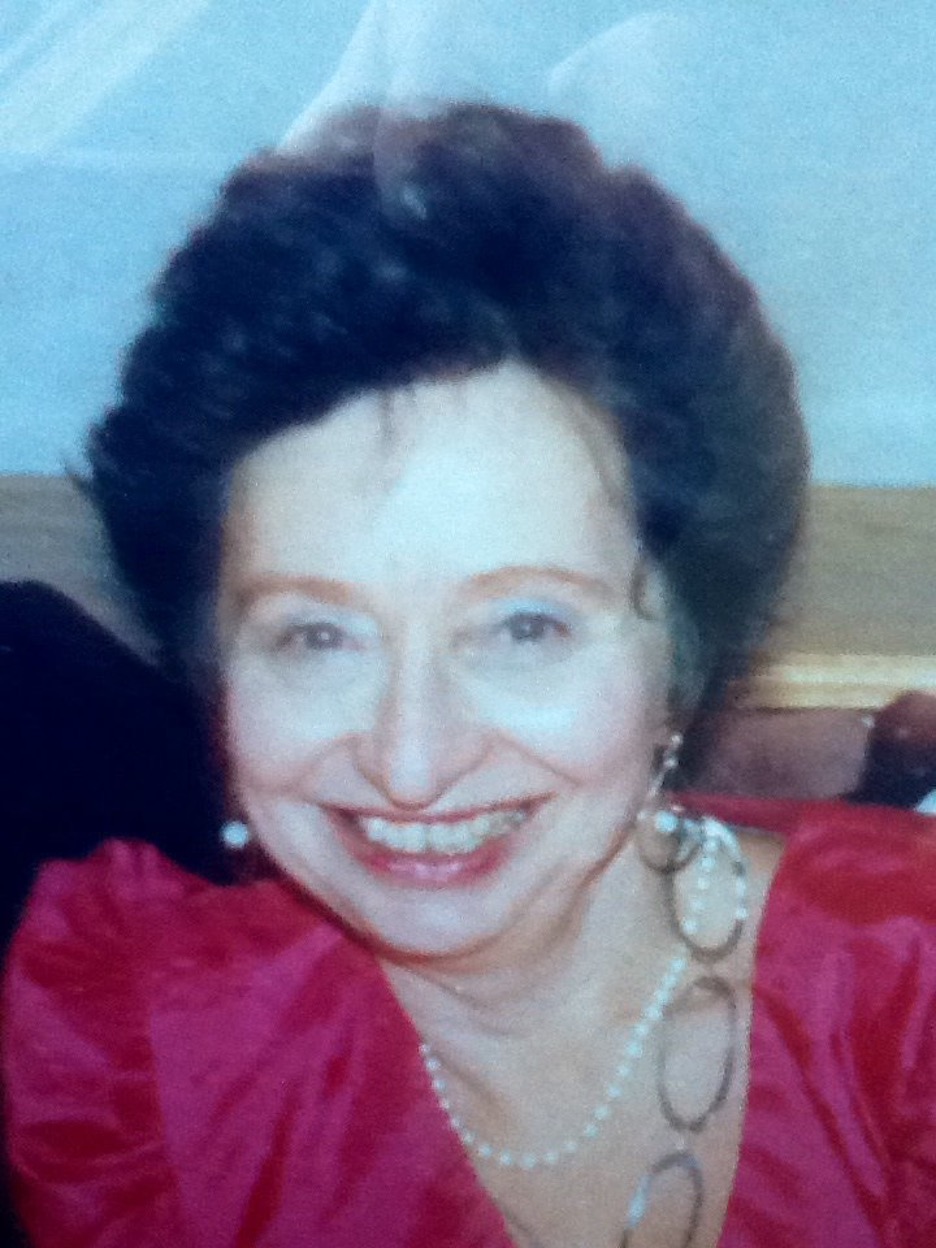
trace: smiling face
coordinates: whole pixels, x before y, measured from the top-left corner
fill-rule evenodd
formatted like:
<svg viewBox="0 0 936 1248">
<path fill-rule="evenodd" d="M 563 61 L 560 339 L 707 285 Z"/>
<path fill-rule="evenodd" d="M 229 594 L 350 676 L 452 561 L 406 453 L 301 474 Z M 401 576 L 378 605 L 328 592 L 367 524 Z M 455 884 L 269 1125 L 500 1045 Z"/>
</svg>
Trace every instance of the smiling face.
<svg viewBox="0 0 936 1248">
<path fill-rule="evenodd" d="M 234 477 L 219 607 L 228 745 L 236 799 L 256 835 L 287 874 L 378 947 L 401 956 L 466 954 L 525 931 L 535 940 L 563 927 L 617 857 L 648 788 L 654 749 L 664 738 L 670 644 L 658 610 L 635 611 L 638 546 L 626 499 L 623 465 L 601 420 L 576 399 L 518 365 L 464 378 L 427 382 L 384 396 L 370 394 L 344 405 L 319 424 L 298 427 L 268 442 L 243 461 Z"/>
</svg>

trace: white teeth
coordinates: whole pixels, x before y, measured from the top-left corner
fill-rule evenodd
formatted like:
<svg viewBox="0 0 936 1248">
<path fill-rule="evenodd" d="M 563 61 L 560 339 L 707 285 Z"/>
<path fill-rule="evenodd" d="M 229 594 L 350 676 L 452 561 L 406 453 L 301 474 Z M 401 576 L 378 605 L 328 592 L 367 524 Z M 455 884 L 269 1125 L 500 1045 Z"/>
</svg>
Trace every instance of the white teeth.
<svg viewBox="0 0 936 1248">
<path fill-rule="evenodd" d="M 479 821 L 477 830 L 466 823 L 429 825 L 426 830 L 429 847 L 435 852 L 457 852 L 467 846 L 476 846 L 483 842 L 487 827 L 489 820 Z"/>
<path fill-rule="evenodd" d="M 527 818 L 524 811 L 515 809 L 508 811 L 496 811 L 458 822 L 398 822 L 376 817 L 359 817 L 358 822 L 368 840 L 386 846 L 394 851 L 415 854 L 430 852 L 456 854 L 470 853 L 488 840 L 504 834 Z"/>
</svg>

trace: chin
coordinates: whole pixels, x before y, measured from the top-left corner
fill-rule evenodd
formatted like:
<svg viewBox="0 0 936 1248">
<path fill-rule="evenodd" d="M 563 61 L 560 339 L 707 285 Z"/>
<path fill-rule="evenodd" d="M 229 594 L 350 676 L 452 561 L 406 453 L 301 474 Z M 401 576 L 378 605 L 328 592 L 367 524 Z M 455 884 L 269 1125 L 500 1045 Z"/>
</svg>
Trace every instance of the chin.
<svg viewBox="0 0 936 1248">
<path fill-rule="evenodd" d="M 321 899 L 353 937 L 366 945 L 381 959 L 390 962 L 441 960 L 464 958 L 500 944 L 522 925 L 522 916 L 529 911 L 529 898 L 514 894 L 502 884 L 459 888 L 452 887 L 412 888 L 396 882 L 377 891 L 369 888 L 364 896 L 357 891 L 331 903 Z"/>
</svg>

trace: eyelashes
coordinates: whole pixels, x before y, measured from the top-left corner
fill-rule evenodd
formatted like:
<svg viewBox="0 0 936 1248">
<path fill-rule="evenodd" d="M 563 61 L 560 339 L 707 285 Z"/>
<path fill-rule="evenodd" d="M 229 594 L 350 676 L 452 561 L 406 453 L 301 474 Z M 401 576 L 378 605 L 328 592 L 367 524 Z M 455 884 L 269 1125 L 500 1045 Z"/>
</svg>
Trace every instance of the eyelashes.
<svg viewBox="0 0 936 1248">
<path fill-rule="evenodd" d="M 475 670 L 521 671 L 553 664 L 573 656 L 587 638 L 588 630 L 584 620 L 571 611 L 546 604 L 524 604 L 502 606 L 490 615 L 484 614 L 461 630 L 458 640 L 458 653 Z"/>
<path fill-rule="evenodd" d="M 324 653 L 350 647 L 350 638 L 346 630 L 334 623 L 325 621 L 290 625 L 284 628 L 274 641 L 274 648 L 280 652 L 293 651 L 305 651 L 311 653 Z"/>
<path fill-rule="evenodd" d="M 381 648 L 381 635 L 378 625 L 369 616 L 331 607 L 318 611 L 314 605 L 310 607 L 299 606 L 295 608 L 284 605 L 282 609 L 273 608 L 258 613 L 254 619 L 246 622 L 243 640 L 248 650 L 287 663 L 320 663 L 365 653 L 375 653 Z"/>
<path fill-rule="evenodd" d="M 543 644 L 552 641 L 570 639 L 572 629 L 568 622 L 544 611 L 532 610 L 517 610 L 499 625 L 500 629 L 513 642 L 519 645 Z"/>
</svg>

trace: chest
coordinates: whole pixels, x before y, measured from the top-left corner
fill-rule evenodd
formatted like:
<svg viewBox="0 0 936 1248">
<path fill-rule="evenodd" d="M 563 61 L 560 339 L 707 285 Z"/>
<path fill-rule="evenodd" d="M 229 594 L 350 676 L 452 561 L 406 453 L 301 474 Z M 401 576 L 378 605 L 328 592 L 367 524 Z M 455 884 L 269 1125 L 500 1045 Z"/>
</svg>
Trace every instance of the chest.
<svg viewBox="0 0 936 1248">
<path fill-rule="evenodd" d="M 420 1248 L 437 1243 L 459 1248 L 619 1248 L 631 1203 L 644 1175 L 680 1142 L 661 1112 L 651 1045 L 622 1105 L 582 1166 L 525 1174 L 473 1166 L 431 1093 L 412 1030 L 384 994 L 369 994 L 344 1013 L 334 1009 L 310 1031 L 311 1004 L 303 997 L 248 1012 L 249 994 L 240 992 L 152 1018 L 156 1084 L 165 1153 L 190 1241 L 207 1248 L 284 1248 L 312 1242 L 319 1248 L 356 1248 L 371 1242 L 386 1248 Z M 807 952 L 825 946 L 805 933 L 794 958 L 777 963 L 768 941 L 755 995 L 739 1012 L 751 1034 L 741 1043 L 729 1094 L 696 1142 L 706 1202 L 696 1248 L 815 1248 L 828 1244 L 881 1248 L 902 1242 L 889 1229 L 894 1219 L 888 1106 L 900 1092 L 893 1080 L 880 1095 L 881 1045 L 860 1046 L 853 1023 L 859 1004 L 818 958 L 806 969 Z M 710 1099 L 719 1081 L 725 1051 L 723 1022 L 716 1014 L 708 1028 L 695 1027 L 688 1051 L 677 1037 L 671 1071 L 677 1103 L 690 1110 Z M 688 1206 L 686 1175 L 677 1168 L 655 1186 L 646 1220 L 632 1248 L 666 1248 L 683 1243 Z M 581 1115 L 582 1089 L 564 1109 L 565 1070 L 541 1066 L 525 1095 L 568 1123 Z"/>
<path fill-rule="evenodd" d="M 501 1210 L 517 1248 L 611 1248 L 693 1244 L 693 1248 L 713 1248 L 718 1243 L 734 1181 L 743 1130 L 748 1082 L 749 993 L 733 998 L 728 1026 L 725 1007 L 692 1012 L 691 1025 L 664 1032 L 650 1045 L 600 1132 L 574 1155 L 553 1166 L 503 1168 L 489 1161 L 479 1163 L 482 1181 Z M 568 1111 L 559 1095 L 556 1106 L 562 1116 Z"/>
</svg>

